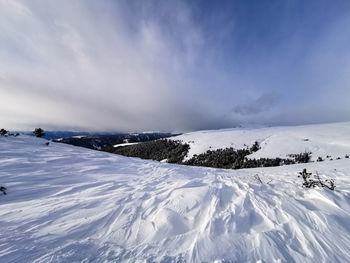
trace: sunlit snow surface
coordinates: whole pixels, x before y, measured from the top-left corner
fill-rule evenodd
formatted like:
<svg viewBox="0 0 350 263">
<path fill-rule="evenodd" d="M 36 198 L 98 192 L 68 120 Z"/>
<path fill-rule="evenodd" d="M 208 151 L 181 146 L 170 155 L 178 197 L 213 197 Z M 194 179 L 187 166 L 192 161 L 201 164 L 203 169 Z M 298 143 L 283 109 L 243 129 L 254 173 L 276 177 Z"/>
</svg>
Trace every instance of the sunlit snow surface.
<svg viewBox="0 0 350 263">
<path fill-rule="evenodd" d="M 0 262 L 204 262 L 258 262 L 338 262 L 349 262 L 350 256 L 350 158 L 338 160 L 280 167 L 239 170 L 225 170 L 174 165 L 123 157 L 115 155 L 57 143 L 44 144 L 45 140 L 25 136 L 15 137 L 0 137 L 0 185 L 8 187 L 7 195 L 0 195 Z M 336 191 L 301 188 L 302 180 L 296 176 L 304 168 L 323 177 L 335 179 Z M 263 185 L 253 178 L 258 173 Z M 344 144 L 350 143 L 344 135 Z"/>
<path fill-rule="evenodd" d="M 259 142 L 261 149 L 250 156 L 252 158 L 276 158 L 274 157 L 286 158 L 288 154 L 295 154 L 303 152 L 312 152 L 314 161 L 319 157 L 325 158 L 329 154 L 332 158 L 343 157 L 350 152 L 350 121 L 343 123 L 338 123 L 314 125 L 285 127 L 275 127 L 254 129 L 244 128 L 239 128 L 220 130 L 203 131 L 188 133 L 171 138 L 175 140 L 180 140 L 189 144 L 191 146 L 187 159 L 191 157 L 195 154 L 199 154 L 211 150 L 229 147 L 240 149 L 252 146 L 255 141 Z"/>
</svg>

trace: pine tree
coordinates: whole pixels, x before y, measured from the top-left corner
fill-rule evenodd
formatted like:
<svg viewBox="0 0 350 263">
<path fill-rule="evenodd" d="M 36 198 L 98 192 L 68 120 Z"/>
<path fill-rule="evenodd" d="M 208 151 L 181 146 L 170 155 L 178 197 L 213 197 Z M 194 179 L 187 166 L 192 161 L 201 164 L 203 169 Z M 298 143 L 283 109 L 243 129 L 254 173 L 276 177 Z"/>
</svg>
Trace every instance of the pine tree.
<svg viewBox="0 0 350 263">
<path fill-rule="evenodd" d="M 36 136 L 37 137 L 39 138 L 45 135 L 44 130 L 40 128 L 35 128 L 35 130 L 33 132 Z"/>
</svg>

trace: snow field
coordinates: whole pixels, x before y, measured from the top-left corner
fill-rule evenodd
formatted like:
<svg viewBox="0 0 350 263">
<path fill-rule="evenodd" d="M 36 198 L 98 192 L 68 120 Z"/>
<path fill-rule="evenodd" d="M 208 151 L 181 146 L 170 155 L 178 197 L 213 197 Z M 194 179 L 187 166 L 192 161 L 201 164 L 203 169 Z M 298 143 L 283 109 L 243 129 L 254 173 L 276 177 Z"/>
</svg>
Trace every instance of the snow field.
<svg viewBox="0 0 350 263">
<path fill-rule="evenodd" d="M 250 155 L 250 158 L 286 158 L 288 154 L 295 154 L 305 152 L 312 152 L 312 159 L 316 161 L 319 156 L 325 159 L 328 154 L 334 159 L 338 157 L 343 158 L 346 154 L 350 155 L 350 122 L 313 125 L 285 127 L 276 127 L 252 129 L 242 128 L 238 128 L 221 130 L 203 131 L 188 133 L 171 138 L 175 140 L 180 140 L 190 145 L 190 149 L 188 154 L 187 159 L 191 158 L 195 154 L 205 153 L 208 150 L 214 150 L 222 148 L 231 147 L 237 149 L 241 149 L 252 146 L 255 141 L 258 141 L 261 147 L 260 150 Z"/>
<path fill-rule="evenodd" d="M 276 167 L 236 170 L 225 170 L 175 165 L 124 157 L 52 142 L 48 147 L 44 145 L 45 140 L 24 136 L 14 138 L 0 137 L 0 184 L 8 187 L 8 195 L 0 195 L 0 262 L 214 262 L 347 262 L 350 256 L 350 159 Z M 296 176 L 304 168 L 325 178 L 335 179 L 336 190 L 301 188 L 302 180 Z M 341 155 L 344 148 L 340 137 L 334 136 L 333 141 L 340 150 L 334 154 Z M 330 146 L 328 136 L 323 144 Z M 312 133 L 305 136 L 313 140 Z M 344 133 L 344 146 L 348 139 Z M 257 174 L 263 183 L 256 179 Z"/>
</svg>

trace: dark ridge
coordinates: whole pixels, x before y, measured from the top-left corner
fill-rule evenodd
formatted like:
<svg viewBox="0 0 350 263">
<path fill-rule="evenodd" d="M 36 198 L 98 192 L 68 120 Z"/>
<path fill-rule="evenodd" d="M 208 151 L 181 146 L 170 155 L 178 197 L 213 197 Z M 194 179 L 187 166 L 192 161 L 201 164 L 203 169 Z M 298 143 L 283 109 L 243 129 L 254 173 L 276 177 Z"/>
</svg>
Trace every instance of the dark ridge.
<svg viewBox="0 0 350 263">
<path fill-rule="evenodd" d="M 125 143 L 142 142 L 150 141 L 170 137 L 176 135 L 169 133 L 139 133 L 141 134 L 133 133 L 128 134 L 114 134 L 94 135 L 79 137 L 72 137 L 60 139 L 56 139 L 52 141 L 69 144 L 96 150 L 104 150 L 110 152 L 113 150 L 113 145 Z"/>
<path fill-rule="evenodd" d="M 158 161 L 166 160 L 169 163 L 177 163 L 181 164 L 184 158 L 187 154 L 190 147 L 188 144 L 182 144 L 181 142 L 172 140 L 160 139 L 162 140 L 150 141 L 128 146 L 123 146 L 115 148 L 110 152 L 130 157 L 138 157 L 144 159 L 150 159 Z"/>
</svg>

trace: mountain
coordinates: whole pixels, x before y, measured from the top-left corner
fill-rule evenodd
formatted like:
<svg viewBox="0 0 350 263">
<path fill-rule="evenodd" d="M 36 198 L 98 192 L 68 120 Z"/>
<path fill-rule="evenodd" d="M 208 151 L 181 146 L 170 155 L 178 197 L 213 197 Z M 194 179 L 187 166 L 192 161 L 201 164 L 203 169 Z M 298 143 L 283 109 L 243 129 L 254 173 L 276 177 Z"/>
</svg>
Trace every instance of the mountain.
<svg viewBox="0 0 350 263">
<path fill-rule="evenodd" d="M 54 141 L 73 145 L 87 148 L 96 150 L 100 150 L 106 148 L 113 148 L 114 145 L 117 145 L 127 143 L 143 142 L 155 140 L 170 137 L 175 135 L 170 133 L 148 132 L 150 133 L 129 133 L 107 134 L 97 134 L 85 136 L 76 136 L 64 138 L 56 139 Z"/>
<path fill-rule="evenodd" d="M 220 130 L 192 132 L 169 138 L 166 140 L 160 140 L 130 145 L 123 145 L 123 147 L 105 149 L 106 151 L 130 157 L 137 157 L 171 163 L 219 168 L 234 169 L 264 167 L 268 167 L 299 163 L 303 163 L 317 161 L 330 161 L 343 158 L 350 155 L 350 123 L 334 123 L 328 124 L 286 127 L 253 128 L 239 128 Z"/>
<path fill-rule="evenodd" d="M 76 136 L 85 136 L 94 135 L 94 133 L 87 132 L 83 132 L 65 131 L 46 131 L 46 130 L 44 131 L 45 135 L 41 138 L 44 138 L 50 140 L 64 138 Z M 33 132 L 21 132 L 21 133 L 34 136 Z"/>
<path fill-rule="evenodd" d="M 297 126 L 291 126 L 273 127 L 252 129 L 248 128 L 239 128 L 219 130 L 201 131 L 183 134 L 169 139 L 177 140 L 190 145 L 190 149 L 186 158 L 187 159 L 210 150 L 222 149 L 228 147 L 232 147 L 236 149 L 241 149 L 252 146 L 256 140 L 262 148 L 248 156 L 251 158 L 286 158 L 289 154 L 293 154 L 305 152 L 311 152 L 312 160 L 316 161 L 318 157 L 325 159 L 336 158 L 338 157 L 343 158 L 346 154 L 350 154 L 350 122 L 344 122 L 342 123 L 337 123 Z"/>
<path fill-rule="evenodd" d="M 228 170 L 177 165 L 126 157 L 55 142 L 45 145 L 48 140 L 23 135 L 16 137 L 0 137 L 0 185 L 6 188 L 6 195 L 0 195 L 0 262 L 347 262 L 350 256 L 350 158 L 344 158 L 338 160 L 298 164 L 267 168 Z M 193 133 L 187 137 L 199 147 L 199 139 L 213 147 L 226 146 L 226 142 L 247 143 L 259 140 L 264 154 L 285 154 L 276 146 L 274 137 L 281 138 L 282 134 L 295 135 L 279 148 L 305 150 L 298 145 L 288 145 L 296 141 L 303 145 L 310 141 L 312 151 L 317 140 L 320 149 L 318 153 L 331 151 L 332 157 L 343 156 L 350 143 L 347 132 L 349 123 L 326 125 L 323 131 L 310 127 L 285 127 L 283 133 L 268 131 L 246 130 L 243 137 L 222 136 L 229 131 L 216 131 L 221 135 L 209 142 L 208 136 L 215 131 Z M 316 181 L 325 182 L 334 181 L 335 190 L 320 186 L 309 188 L 303 186 L 304 180 L 300 174 L 305 168 Z M 270 134 L 269 139 L 258 135 Z M 323 134 L 326 129 L 330 134 Z"/>
</svg>

